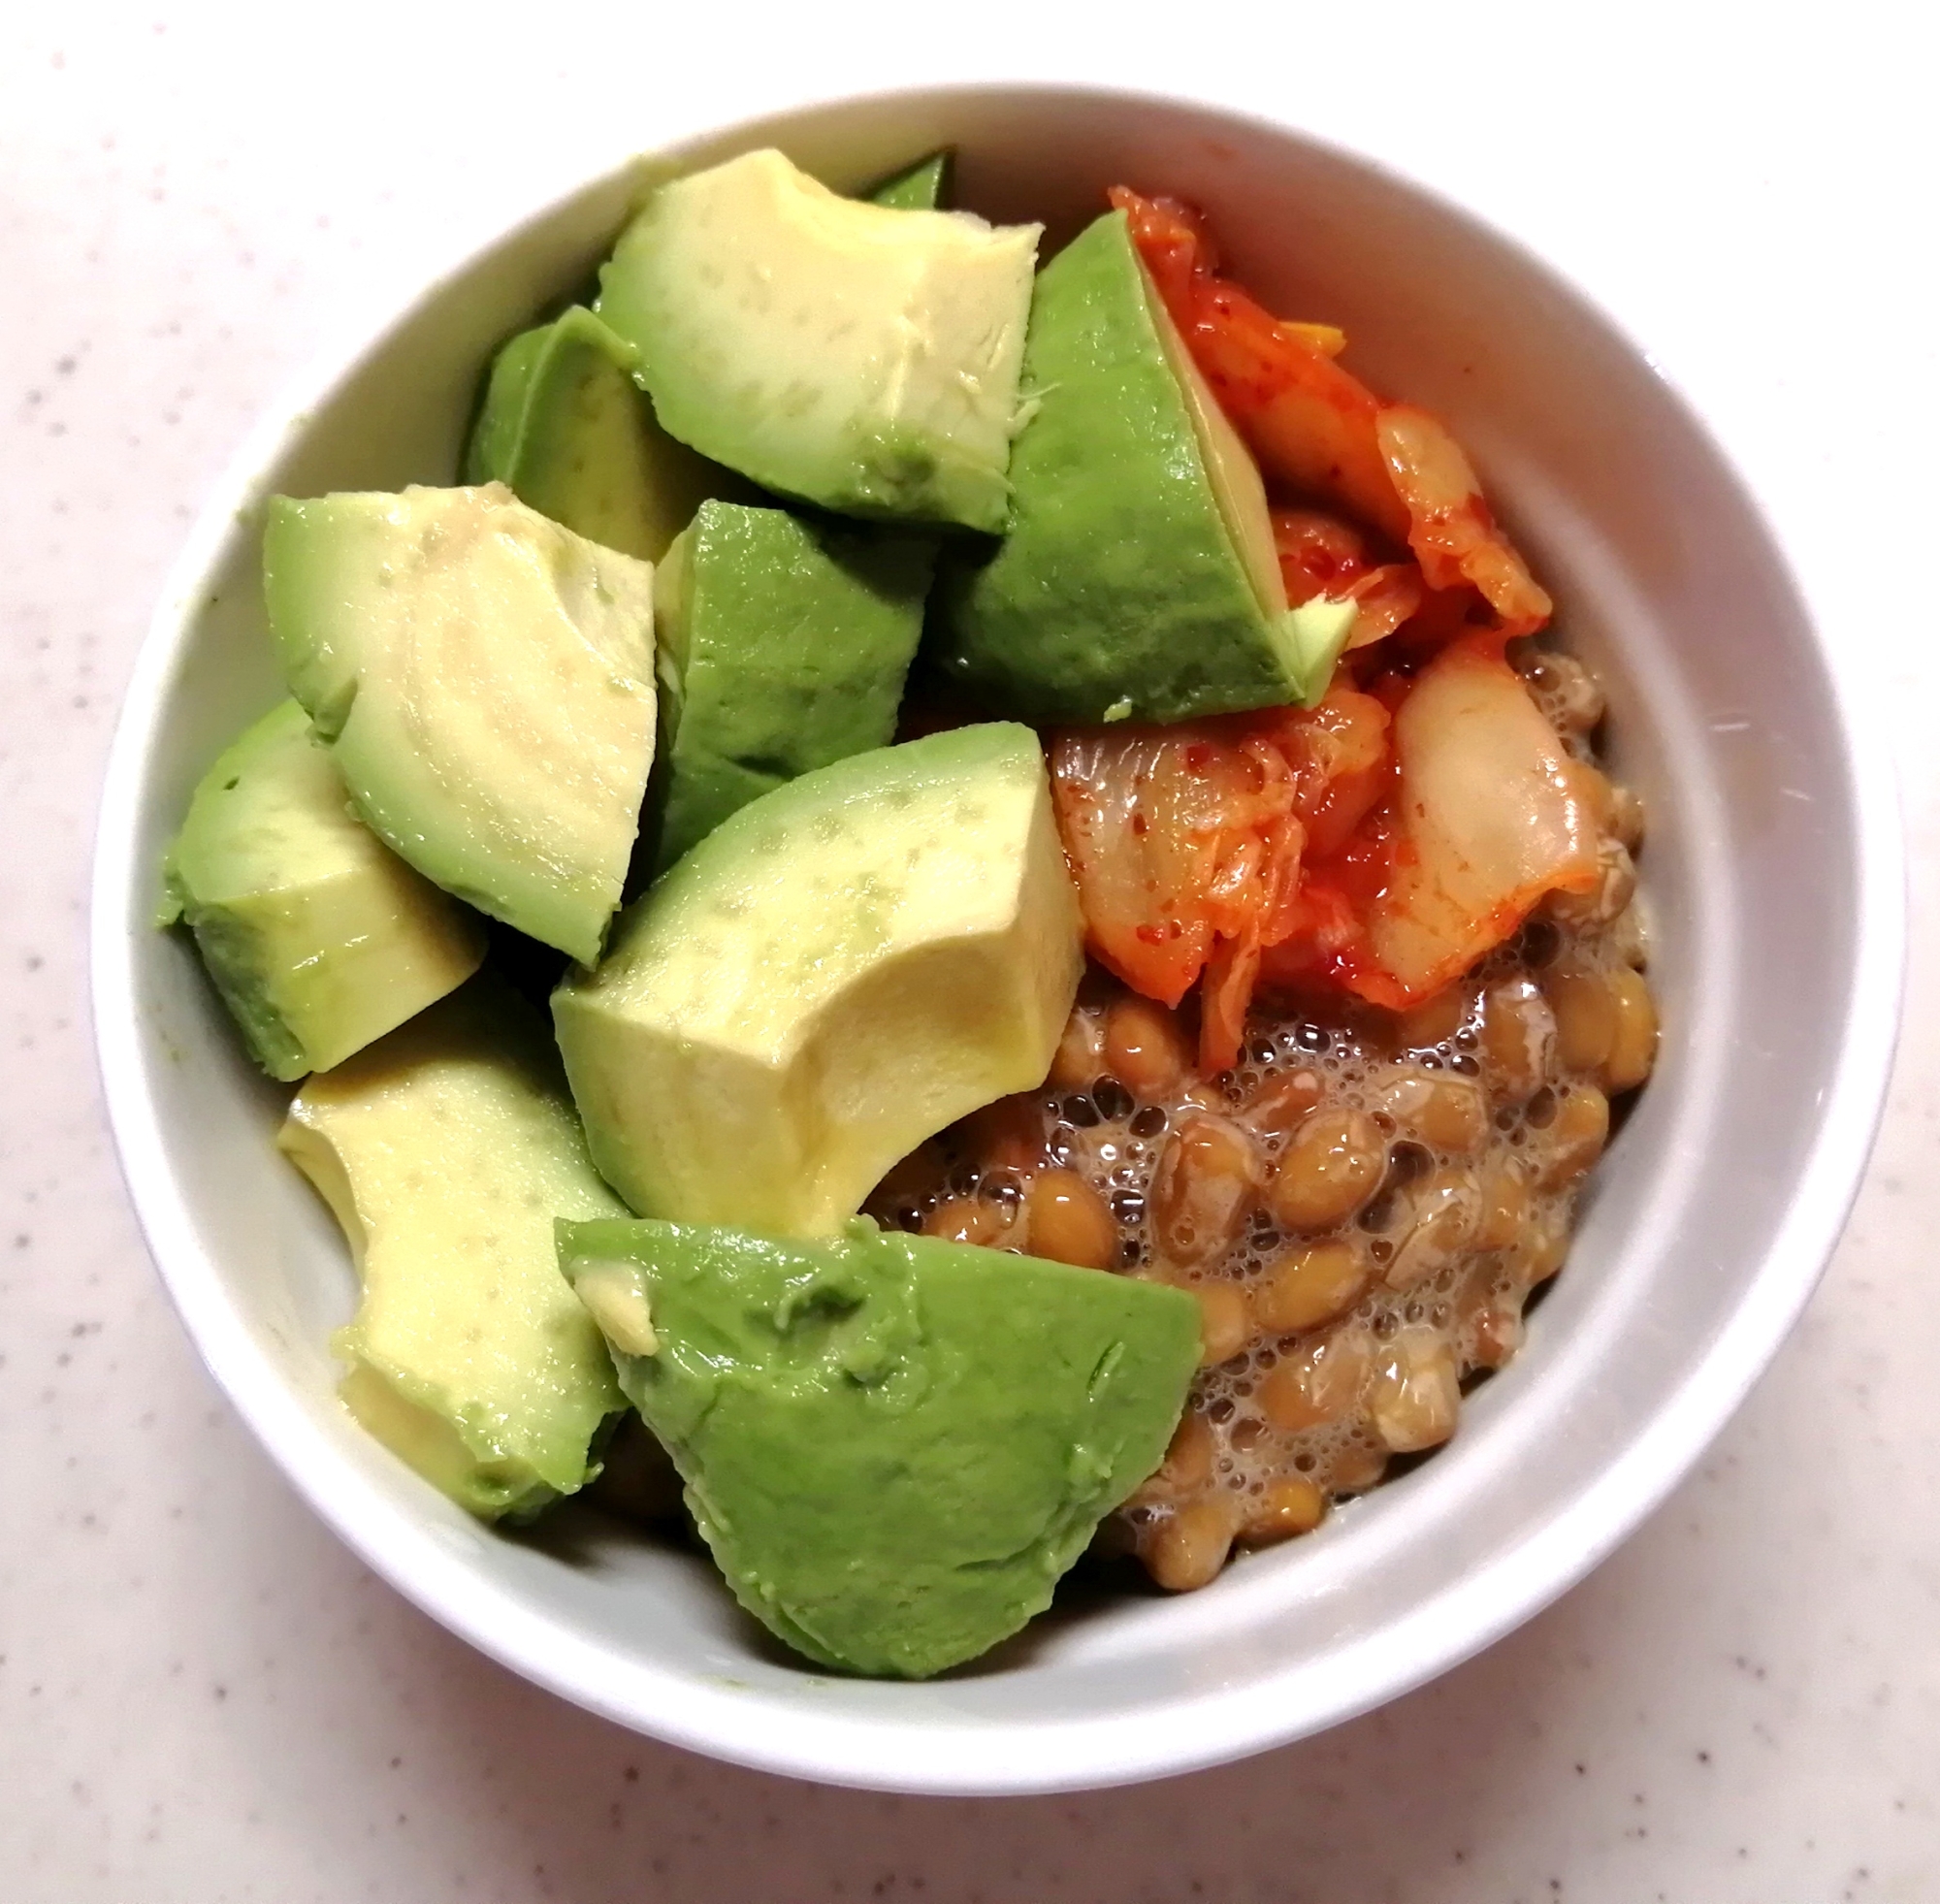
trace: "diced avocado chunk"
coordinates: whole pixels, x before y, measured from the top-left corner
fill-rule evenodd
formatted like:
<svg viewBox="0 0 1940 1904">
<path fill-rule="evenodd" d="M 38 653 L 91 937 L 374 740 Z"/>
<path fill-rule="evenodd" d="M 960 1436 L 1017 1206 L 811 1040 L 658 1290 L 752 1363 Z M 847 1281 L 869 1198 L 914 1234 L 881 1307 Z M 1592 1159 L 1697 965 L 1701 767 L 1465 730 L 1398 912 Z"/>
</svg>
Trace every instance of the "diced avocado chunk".
<svg viewBox="0 0 1940 1904">
<path fill-rule="evenodd" d="M 332 1339 L 335 1351 L 353 1365 L 340 1393 L 366 1429 L 459 1503 L 484 1518 L 528 1514 L 598 1472 L 589 1451 L 604 1419 L 624 1406 L 601 1336 L 558 1272 L 554 1219 L 610 1217 L 623 1210 L 594 1171 L 540 1015 L 488 974 L 299 1091 L 277 1141 L 337 1214 L 357 1262 L 364 1289 L 354 1320 Z"/>
<path fill-rule="evenodd" d="M 943 148 L 880 183 L 863 195 L 873 204 L 898 210 L 936 210 L 942 207 L 948 195 L 954 154 L 950 148 Z"/>
<path fill-rule="evenodd" d="M 526 413 L 541 360 L 553 356 L 561 343 L 554 324 L 526 329 L 505 341 L 492 361 L 465 450 L 462 480 L 470 487 L 498 480 L 519 492 L 515 478 L 525 426 Z M 615 341 L 630 362 L 630 349 L 616 338 Z M 533 501 L 521 492 L 521 500 Z"/>
<path fill-rule="evenodd" d="M 1046 267 L 1037 283 L 1023 378 L 1033 412 L 1012 455 L 1014 507 L 1007 537 L 986 561 L 967 561 L 943 587 L 938 665 L 996 709 L 1035 722 L 1168 721 L 1318 698 L 1353 620 L 1352 605 L 1322 602 L 1288 611 L 1260 474 L 1185 349 L 1140 260 L 1122 211 L 1096 220 Z"/>
<path fill-rule="evenodd" d="M 598 314 L 640 351 L 636 373 L 671 435 L 766 488 L 845 513 L 1000 529 L 1009 509 L 1006 472 L 1018 412 L 1018 386 L 1039 226 L 994 229 L 970 213 L 899 210 L 840 197 L 768 148 L 661 186 L 629 228 L 602 272 Z"/>
<path fill-rule="evenodd" d="M 471 485 L 502 481 L 526 503 L 591 542 L 657 563 L 704 499 L 735 490 L 738 479 L 665 435 L 631 376 L 635 352 L 587 308 L 573 306 L 552 322 L 511 339 L 495 360 L 468 450 L 465 480 Z"/>
<path fill-rule="evenodd" d="M 789 779 L 892 740 L 903 684 L 918 644 L 934 558 L 934 539 L 805 520 L 783 510 L 709 501 L 677 539 L 657 571 L 655 602 L 663 726 L 654 862 L 657 871 L 670 865 L 730 814 Z"/>
<path fill-rule="evenodd" d="M 297 702 L 287 699 L 252 726 L 219 757 L 198 787 L 165 862 L 162 924 L 186 921 L 207 968 L 259 1065 L 286 1082 L 337 1064 L 465 982 L 485 955 L 483 923 L 395 855 L 351 814 L 342 781 Z"/>
<path fill-rule="evenodd" d="M 836 1240 L 810 1245 L 736 1231 L 640 1220 L 561 1224 L 561 1266 L 596 1313 L 617 1321 L 611 1340 L 623 1389 L 676 1461 L 696 1524 L 741 1603 L 784 1641 L 816 1662 L 865 1674 L 922 1678 L 977 1657 L 1038 1614 L 1101 1520 L 1159 1466 L 1186 1398 L 1201 1345 L 1197 1304 L 1183 1290 L 963 1244 L 878 1232 L 858 1219 Z"/>
<path fill-rule="evenodd" d="M 556 1030 L 596 1163 L 638 1214 L 740 1224 L 777 1234 L 832 1235 L 891 1165 L 931 1134 L 984 1103 L 1043 1081 L 1083 970 L 1082 921 L 1056 830 L 1040 743 L 1026 727 L 993 723 L 856 756 L 779 786 L 726 820 L 622 915 L 600 967 L 569 976 L 552 997 Z"/>
<path fill-rule="evenodd" d="M 265 589 L 271 623 L 293 693 L 310 715 L 366 823 L 428 879 L 509 925 L 588 964 L 597 958 L 627 870 L 656 740 L 651 565 L 570 533 L 498 485 L 273 500 L 264 540 Z"/>
</svg>

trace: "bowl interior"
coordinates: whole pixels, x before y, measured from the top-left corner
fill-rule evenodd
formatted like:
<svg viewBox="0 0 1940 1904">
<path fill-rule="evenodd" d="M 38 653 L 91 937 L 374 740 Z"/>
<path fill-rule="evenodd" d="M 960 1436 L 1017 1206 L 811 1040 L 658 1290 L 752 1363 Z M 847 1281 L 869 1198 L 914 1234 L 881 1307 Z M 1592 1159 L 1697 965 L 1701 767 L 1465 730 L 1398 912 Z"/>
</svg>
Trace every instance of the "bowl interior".
<svg viewBox="0 0 1940 1904">
<path fill-rule="evenodd" d="M 97 1010 L 116 1134 L 156 1256 L 209 1365 L 299 1487 L 368 1560 L 433 1614 L 516 1668 L 622 1722 L 720 1756 L 819 1778 L 913 1790 L 999 1791 L 1096 1785 L 1206 1763 L 1321 1727 L 1442 1669 L 1531 1613 L 1609 1548 L 1682 1471 L 1767 1357 L 1817 1274 L 1858 1167 L 1822 1155 L 1822 1128 L 1836 1096 L 1869 1125 L 1881 1081 L 1842 1074 L 1863 948 L 1862 800 L 1832 684 L 1783 563 L 1715 447 L 1641 354 L 1544 267 L 1426 192 L 1290 132 L 1173 102 L 1024 88 L 923 92 L 826 107 L 730 132 L 657 162 L 684 167 L 769 142 L 843 188 L 946 141 L 959 147 L 962 202 L 996 218 L 1044 218 L 1048 250 L 1095 213 L 1113 181 L 1176 192 L 1208 209 L 1240 274 L 1275 308 L 1343 324 L 1363 375 L 1447 417 L 1559 606 L 1558 632 L 1607 683 L 1613 762 L 1648 804 L 1644 884 L 1657 924 L 1653 980 L 1665 1022 L 1661 1068 L 1597 1177 L 1570 1259 L 1515 1363 L 1471 1397 L 1452 1445 L 1291 1547 L 1247 1558 L 1196 1597 L 1125 1599 L 1054 1616 L 975 1669 L 915 1688 L 810 1674 L 766 1645 L 696 1558 L 638 1540 L 583 1512 L 539 1540 L 485 1532 L 365 1438 L 335 1401 L 327 1334 L 352 1305 L 351 1273 L 327 1213 L 269 1144 L 287 1094 L 252 1073 L 186 944 L 150 928 L 159 855 L 213 752 L 280 692 L 260 611 L 257 505 L 265 495 L 451 482 L 479 371 L 500 339 L 582 281 L 620 227 L 648 167 L 597 181 L 440 281 L 265 430 L 209 510 L 163 605 L 132 693 L 104 810 L 97 908 Z"/>
</svg>

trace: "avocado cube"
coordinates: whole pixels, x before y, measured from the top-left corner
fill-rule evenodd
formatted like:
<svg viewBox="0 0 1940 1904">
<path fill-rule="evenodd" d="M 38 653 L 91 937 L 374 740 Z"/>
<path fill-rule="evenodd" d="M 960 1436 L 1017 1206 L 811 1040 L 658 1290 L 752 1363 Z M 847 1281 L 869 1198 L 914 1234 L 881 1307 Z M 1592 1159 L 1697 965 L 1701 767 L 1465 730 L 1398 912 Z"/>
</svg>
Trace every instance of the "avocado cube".
<svg viewBox="0 0 1940 1904">
<path fill-rule="evenodd" d="M 623 236 L 601 274 L 598 316 L 639 350 L 636 373 L 669 434 L 769 490 L 843 513 L 1001 531 L 1009 510 L 1008 465 L 1018 413 L 1018 387 L 1039 226 L 994 228 L 969 213 L 896 210 L 840 197 L 768 148 L 660 186 Z"/>
<path fill-rule="evenodd" d="M 992 708 L 1034 723 L 1167 722 L 1318 698 L 1353 622 L 1353 604 L 1319 601 L 1288 610 L 1260 472 L 1188 354 L 1139 257 L 1122 211 L 1097 219 L 1043 270 L 1034 299 L 1022 377 L 1033 411 L 1012 454 L 1013 511 L 1005 540 L 986 556 L 967 553 L 939 588 L 938 666 Z"/>
<path fill-rule="evenodd" d="M 598 1473 L 592 1451 L 603 1421 L 623 1406 L 605 1344 L 559 1273 L 552 1230 L 556 1217 L 588 1219 L 624 1213 L 592 1167 L 541 1016 L 488 973 L 338 1068 L 309 1080 L 294 1100 L 277 1142 L 338 1216 L 364 1285 L 355 1319 L 333 1338 L 333 1348 L 352 1365 L 340 1393 L 362 1425 L 443 1492 L 481 1518 L 525 1517 Z"/>
<path fill-rule="evenodd" d="M 832 1235 L 893 1163 L 937 1130 L 997 1097 L 1041 1083 L 1066 1022 L 1083 966 L 1083 923 L 1054 822 L 1041 744 L 1026 727 L 990 723 L 860 754 L 787 782 L 733 813 L 622 914 L 600 966 L 569 975 L 552 996 L 556 1031 L 597 1166 L 636 1213 L 678 1220 L 731 1222 L 787 1235 Z"/>
<path fill-rule="evenodd" d="M 1187 1293 L 1165 1285 L 978 1247 L 880 1232 L 861 1218 L 824 1243 L 792 1242 L 741 1231 L 646 1221 L 562 1222 L 558 1243 L 564 1274 L 608 1335 L 624 1391 L 674 1458 L 696 1524 L 742 1606 L 811 1662 L 862 1674 L 919 1679 L 979 1656 L 1039 1613 L 1102 1519 L 1158 1467 L 1184 1404 L 1199 1354 L 1199 1307 Z"/>
<path fill-rule="evenodd" d="M 661 429 L 630 372 L 637 353 L 588 309 L 573 306 L 550 323 L 523 333 L 503 346 L 493 365 L 467 454 L 465 481 L 472 486 L 501 480 L 534 509 L 593 543 L 657 563 L 704 499 L 739 490 L 739 479 L 676 441 Z"/>
<path fill-rule="evenodd" d="M 365 823 L 425 877 L 495 918 L 586 964 L 597 959 L 628 868 L 656 741 L 651 565 L 572 534 L 494 483 L 482 487 L 273 499 L 264 538 L 264 585 L 271 625 L 293 694 L 308 712 Z"/>
<path fill-rule="evenodd" d="M 219 757 L 197 788 L 165 862 L 161 924 L 187 922 L 209 973 L 256 1060 L 271 1077 L 287 1081 L 334 1066 L 464 983 L 485 956 L 483 922 L 401 860 L 351 814 L 341 778 L 299 703 L 287 699 L 252 726 Z"/>
<path fill-rule="evenodd" d="M 883 532 L 826 519 L 812 522 L 782 510 L 708 500 L 656 570 L 655 604 L 663 741 L 657 769 L 654 868 L 663 871 L 730 814 L 790 778 L 892 741 L 904 680 L 918 645 L 934 559 L 934 538 Z"/>
</svg>

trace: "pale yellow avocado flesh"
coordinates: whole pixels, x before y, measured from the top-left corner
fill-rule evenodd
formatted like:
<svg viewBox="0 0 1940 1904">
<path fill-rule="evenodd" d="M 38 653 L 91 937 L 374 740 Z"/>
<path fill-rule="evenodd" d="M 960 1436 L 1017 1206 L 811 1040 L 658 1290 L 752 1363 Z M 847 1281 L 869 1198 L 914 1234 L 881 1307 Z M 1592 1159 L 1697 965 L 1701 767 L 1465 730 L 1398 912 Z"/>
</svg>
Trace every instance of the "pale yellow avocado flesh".
<svg viewBox="0 0 1940 1904">
<path fill-rule="evenodd" d="M 889 1167 L 925 1138 L 985 1103 L 1043 1081 L 1083 970 L 1082 920 L 1054 823 L 1040 743 L 1025 726 L 992 723 L 860 755 L 798 778 L 740 809 L 617 920 L 608 956 L 595 972 L 572 975 L 553 996 L 559 1042 L 597 1164 L 639 1214 L 785 1235 L 833 1235 Z"/>
<path fill-rule="evenodd" d="M 493 482 L 480 487 L 273 499 L 264 539 L 266 602 L 292 691 L 310 715 L 365 823 L 421 874 L 472 905 L 586 963 L 597 958 L 607 922 L 619 902 L 654 752 L 656 722 L 651 565 L 576 537 Z"/>
<path fill-rule="evenodd" d="M 332 1339 L 336 1352 L 353 1365 L 339 1392 L 363 1426 L 445 1494 L 483 1518 L 529 1512 L 583 1484 L 598 1469 L 589 1450 L 605 1417 L 624 1406 L 600 1332 L 558 1271 L 553 1223 L 626 1213 L 593 1168 L 540 1017 L 498 980 L 483 976 L 300 1091 L 277 1141 L 338 1215 L 364 1283 L 356 1317 Z"/>
<path fill-rule="evenodd" d="M 1002 530 L 1009 504 L 1006 471 L 1018 417 L 1018 391 L 1039 225 L 994 228 L 968 212 L 889 209 L 837 195 L 774 149 L 760 149 L 658 188 L 602 270 L 598 316 L 640 351 L 635 373 L 651 394 L 660 422 L 672 436 L 770 489 L 843 512 Z"/>
</svg>

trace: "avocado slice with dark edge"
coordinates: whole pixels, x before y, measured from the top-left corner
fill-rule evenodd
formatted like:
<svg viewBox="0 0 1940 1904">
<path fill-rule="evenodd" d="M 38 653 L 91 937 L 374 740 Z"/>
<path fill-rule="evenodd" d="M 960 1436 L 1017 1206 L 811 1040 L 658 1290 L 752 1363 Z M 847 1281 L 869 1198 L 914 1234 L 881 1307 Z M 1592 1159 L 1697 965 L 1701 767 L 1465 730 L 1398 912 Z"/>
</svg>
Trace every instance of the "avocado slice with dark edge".
<svg viewBox="0 0 1940 1904">
<path fill-rule="evenodd" d="M 1158 1467 L 1184 1404 L 1200 1350 L 1199 1309 L 1189 1295 L 1167 1285 L 955 1243 L 890 1233 L 857 1218 L 840 1237 L 817 1243 L 657 1220 L 560 1223 L 561 1268 L 608 1338 L 623 1390 L 674 1458 L 698 1528 L 742 1604 L 789 1645 L 820 1664 L 873 1675 L 920 1679 L 977 1657 L 1040 1612 L 1103 1518 Z"/>
</svg>

